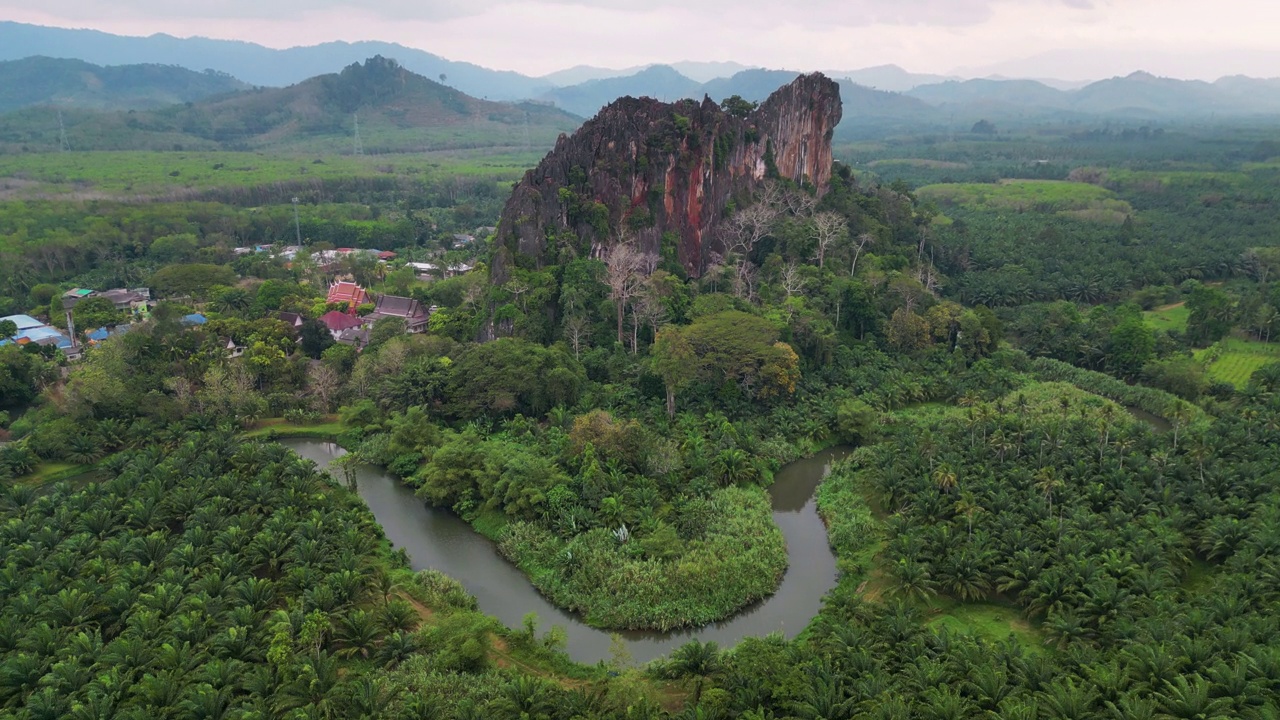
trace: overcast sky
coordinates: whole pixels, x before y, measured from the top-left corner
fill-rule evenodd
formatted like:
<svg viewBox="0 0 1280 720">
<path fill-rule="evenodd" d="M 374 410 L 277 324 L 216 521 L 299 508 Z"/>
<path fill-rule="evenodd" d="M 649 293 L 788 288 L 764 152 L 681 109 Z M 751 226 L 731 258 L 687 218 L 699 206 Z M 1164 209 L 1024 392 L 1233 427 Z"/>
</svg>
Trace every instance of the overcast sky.
<svg viewBox="0 0 1280 720">
<path fill-rule="evenodd" d="M 1273 0 L 799 0 L 391 0 L 359 4 L 341 0 L 45 0 L 0 0 L 0 19 L 138 35 L 156 33 L 246 40 L 277 48 L 335 40 L 384 40 L 418 48 L 452 59 L 536 75 L 579 64 L 624 67 L 655 62 L 728 60 L 773 68 L 849 70 L 892 62 L 915 72 L 1049 76 L 1067 79 L 1096 79 L 1141 69 L 1173 77 L 1213 79 L 1226 74 L 1280 76 L 1280 3 Z"/>
</svg>

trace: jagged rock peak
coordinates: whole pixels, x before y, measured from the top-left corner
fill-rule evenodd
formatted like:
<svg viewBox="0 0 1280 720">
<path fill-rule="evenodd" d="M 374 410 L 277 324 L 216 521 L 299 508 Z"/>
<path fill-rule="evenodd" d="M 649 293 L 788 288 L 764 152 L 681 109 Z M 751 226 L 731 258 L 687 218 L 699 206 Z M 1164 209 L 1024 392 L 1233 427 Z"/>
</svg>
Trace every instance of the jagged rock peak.
<svg viewBox="0 0 1280 720">
<path fill-rule="evenodd" d="M 742 204 L 772 174 L 825 189 L 832 169 L 831 138 L 843 114 L 838 84 L 819 73 L 800 76 L 753 108 L 749 104 L 723 108 L 708 98 L 667 103 L 650 98 L 623 97 L 607 106 L 571 136 L 560 136 L 554 149 L 516 185 L 498 225 L 499 252 L 493 272 L 500 273 L 508 260 L 536 266 L 563 259 L 564 254 L 597 254 L 621 237 L 638 243 L 645 252 L 655 256 L 671 252 L 690 275 L 699 276 L 716 253 L 724 252 L 715 232 L 731 198 Z"/>
</svg>

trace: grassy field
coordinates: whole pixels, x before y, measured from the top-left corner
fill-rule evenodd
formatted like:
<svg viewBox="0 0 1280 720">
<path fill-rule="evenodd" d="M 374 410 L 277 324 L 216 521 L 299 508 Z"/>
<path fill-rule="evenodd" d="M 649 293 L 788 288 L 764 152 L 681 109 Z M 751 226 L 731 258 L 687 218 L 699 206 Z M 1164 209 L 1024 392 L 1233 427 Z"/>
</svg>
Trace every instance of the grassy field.
<svg viewBox="0 0 1280 720">
<path fill-rule="evenodd" d="M 23 485 L 40 486 L 73 479 L 79 476 L 88 474 L 94 470 L 95 466 L 91 464 L 87 465 L 80 465 L 72 463 L 58 462 L 46 462 L 38 465 L 31 474 L 15 479 L 15 484 Z"/>
<path fill-rule="evenodd" d="M 0 155 L 0 199 L 53 196 L 144 194 L 148 192 L 254 186 L 286 181 L 442 174 L 470 176 L 492 176 L 515 181 L 542 157 L 543 151 L 493 152 L 477 150 L 377 156 L 345 156 L 306 154 L 274 154 L 247 152 L 86 152 L 38 154 Z"/>
<path fill-rule="evenodd" d="M 927 622 L 930 626 L 968 633 L 996 641 L 1002 640 L 1012 635 L 1023 647 L 1036 651 L 1044 651 L 1042 635 L 1015 607 L 991 603 L 960 603 L 944 598 L 935 601 L 930 612 L 937 615 Z"/>
<path fill-rule="evenodd" d="M 319 422 L 308 424 L 293 424 L 281 418 L 273 418 L 260 421 L 256 426 L 245 433 L 245 437 L 320 437 L 333 439 L 347 429 L 335 414 L 322 418 Z"/>
<path fill-rule="evenodd" d="M 1154 329 L 1164 331 L 1175 330 L 1185 332 L 1189 316 L 1189 312 L 1184 302 L 1153 309 L 1143 314 L 1148 325 Z"/>
<path fill-rule="evenodd" d="M 1280 361 L 1280 344 L 1268 343 L 1238 338 L 1228 338 L 1206 349 L 1196 352 L 1196 358 L 1207 363 L 1208 374 L 1212 380 L 1230 383 L 1239 389 L 1245 387 L 1254 372 L 1265 365 Z"/>
<path fill-rule="evenodd" d="M 944 207 L 958 206 L 977 211 L 999 211 L 1058 213 L 1084 220 L 1104 222 L 1120 222 L 1135 211 L 1127 202 L 1117 199 L 1111 191 L 1091 184 L 1062 181 L 1012 180 L 998 183 L 961 183 L 928 185 L 920 188 L 916 193 L 922 200 L 934 202 Z"/>
</svg>

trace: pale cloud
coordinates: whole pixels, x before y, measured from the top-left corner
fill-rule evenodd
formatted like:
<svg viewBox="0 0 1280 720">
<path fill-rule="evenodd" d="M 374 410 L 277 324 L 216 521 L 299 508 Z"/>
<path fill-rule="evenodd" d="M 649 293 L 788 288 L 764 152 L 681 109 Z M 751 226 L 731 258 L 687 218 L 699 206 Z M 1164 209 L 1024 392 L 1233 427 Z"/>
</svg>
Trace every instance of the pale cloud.
<svg viewBox="0 0 1280 720">
<path fill-rule="evenodd" d="M 730 25 L 746 20 L 813 25 L 875 26 L 965 26 L 979 24 L 990 18 L 998 0 L 798 0 L 787 4 L 762 0 L 648 0 L 640 4 L 634 0 L 539 0 L 538 5 L 583 10 L 608 10 L 633 15 L 692 8 Z M 384 0 L 376 3 L 357 3 L 346 0 L 218 0 L 214 2 L 194 2 L 190 0 L 116 0 L 107 5 L 94 0 L 42 0 L 39 8 L 48 15 L 67 18 L 80 17 L 100 19 L 158 19 L 181 18 L 263 20 L 287 20 L 336 12 L 360 14 L 392 22 L 436 21 L 481 16 L 522 4 L 519 0 Z M 1028 3 L 1043 6 L 1057 5 L 1085 9 L 1092 6 L 1091 0 L 1023 0 Z"/>
<path fill-rule="evenodd" d="M 124 34 L 166 33 L 249 40 L 277 48 L 335 40 L 386 40 L 491 67 L 540 74 L 578 64 L 623 67 L 655 62 L 732 60 L 751 65 L 791 69 L 851 69 L 893 62 L 915 71 L 946 73 L 961 67 L 981 72 L 1085 79 L 1145 69 L 1159 74 L 1210 79 L 1228 73 L 1276 75 L 1274 28 L 1280 27 L 1280 4 L 1269 0 L 1227 0 L 1211 7 L 1187 0 L 804 0 L 797 2 L 746 0 L 386 0 L 377 4 L 354 4 L 340 0 L 230 0 L 208 3 L 161 0 L 119 0 L 109 4 L 87 0 L 44 0 L 36 10 L 12 0 L 0 0 L 0 18 L 72 27 L 91 27 Z"/>
</svg>

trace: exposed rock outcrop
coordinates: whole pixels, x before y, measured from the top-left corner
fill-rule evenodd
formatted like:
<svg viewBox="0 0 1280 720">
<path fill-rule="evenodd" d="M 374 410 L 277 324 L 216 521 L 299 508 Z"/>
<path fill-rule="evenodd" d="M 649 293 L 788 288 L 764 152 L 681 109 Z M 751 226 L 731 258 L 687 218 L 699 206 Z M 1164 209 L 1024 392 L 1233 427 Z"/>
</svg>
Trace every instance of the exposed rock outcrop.
<svg viewBox="0 0 1280 720">
<path fill-rule="evenodd" d="M 804 75 L 774 93 L 757 108 L 722 108 L 708 98 L 667 104 L 650 98 L 623 98 L 606 107 L 571 136 L 561 136 L 553 150 L 517 184 L 504 209 L 496 238 L 516 262 L 538 265 L 556 261 L 567 248 L 578 254 L 597 253 L 622 236 L 634 240 L 646 253 L 676 259 L 692 277 L 701 275 L 713 253 L 723 252 L 715 231 L 732 199 L 743 203 L 770 174 L 825 188 L 832 168 L 831 138 L 842 115 L 839 86 L 821 74 Z M 497 273 L 506 257 L 495 259 Z"/>
</svg>

